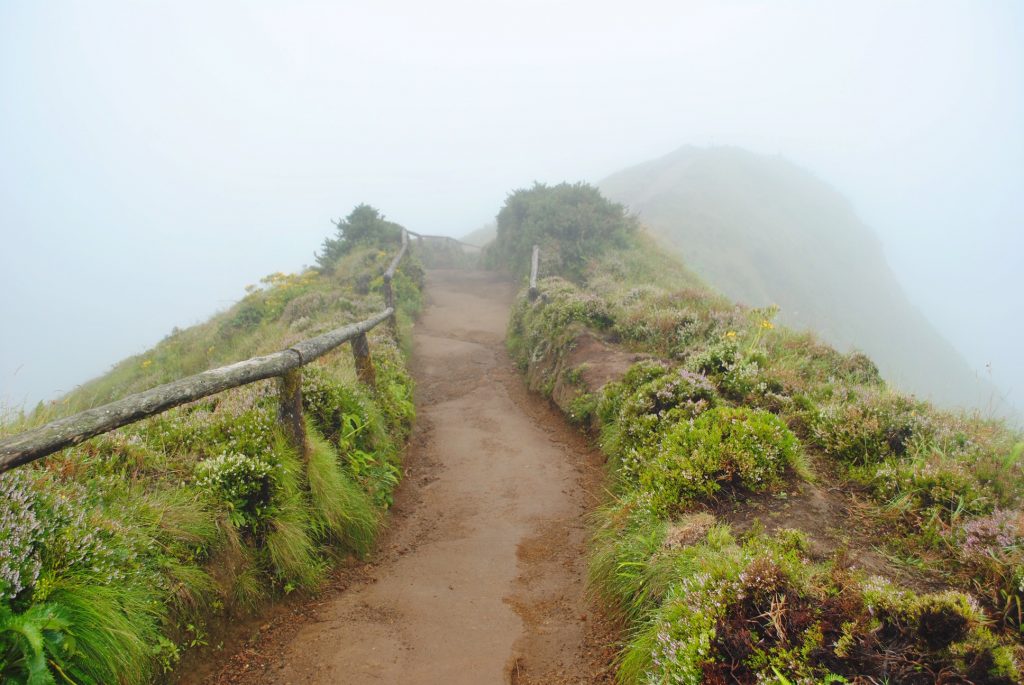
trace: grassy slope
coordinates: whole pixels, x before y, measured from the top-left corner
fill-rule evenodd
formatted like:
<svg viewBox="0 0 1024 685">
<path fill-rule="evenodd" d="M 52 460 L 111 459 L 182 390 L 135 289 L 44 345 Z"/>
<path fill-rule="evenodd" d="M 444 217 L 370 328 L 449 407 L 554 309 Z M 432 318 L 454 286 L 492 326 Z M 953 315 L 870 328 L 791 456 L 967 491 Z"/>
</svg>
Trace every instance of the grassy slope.
<svg viewBox="0 0 1024 685">
<path fill-rule="evenodd" d="M 842 349 L 861 348 L 877 362 L 889 381 L 948 406 L 968 406 L 1000 412 L 1012 411 L 1001 404 L 994 386 L 978 378 L 958 353 L 909 302 L 885 260 L 876 236 L 862 224 L 844 198 L 807 172 L 779 158 L 758 155 L 733 148 L 702 149 L 687 147 L 661 158 L 616 173 L 600 184 L 609 198 L 630 206 L 657 237 L 686 258 L 687 263 L 711 284 L 731 298 L 752 306 L 781 305 L 781 321 L 797 328 L 814 330 Z"/>
<path fill-rule="evenodd" d="M 89 441 L 1 478 L 0 542 L 6 553 L 0 561 L 0 670 L 5 682 L 26 682 L 33 671 L 45 682 L 66 676 L 77 683 L 146 683 L 173 669 L 184 649 L 206 643 L 212 618 L 249 611 L 275 596 L 300 588 L 316 588 L 333 558 L 369 550 L 400 474 L 398 461 L 414 412 L 402 351 L 381 326 L 370 335 L 379 384 L 375 393 L 357 383 L 348 345 L 305 368 L 303 388 L 312 450 L 306 463 L 286 445 L 276 426 L 276 388 L 268 381 L 226 392 Z M 275 275 L 231 309 L 198 326 L 172 334 L 153 349 L 130 359 L 9 431 L 250 355 L 276 350 L 382 309 L 378 277 L 393 253 L 364 248 L 345 257 L 332 274 Z M 407 260 L 396 278 L 403 335 L 420 302 L 421 269 Z"/>
<path fill-rule="evenodd" d="M 640 237 L 634 249 L 590 261 L 581 286 L 553 277 L 542 282 L 544 297 L 534 303 L 521 296 L 510 329 L 510 348 L 537 388 L 555 395 L 570 417 L 596 431 L 609 460 L 615 500 L 599 514 L 592 564 L 593 587 L 628 624 L 631 636 L 618 670 L 621 682 L 820 682 L 831 674 L 863 682 L 1016 682 L 1022 596 L 1022 438 L 997 423 L 943 412 L 887 390 L 872 363 L 864 355 L 838 353 L 812 336 L 773 326 L 773 311 L 740 309 L 704 287 L 683 266 Z M 868 503 L 861 515 L 880 549 L 903 562 L 899 569 L 858 570 L 850 560 L 858 551 L 826 546 L 822 554 L 818 528 L 766 530 L 750 519 L 764 514 L 764 496 L 769 512 L 791 506 L 787 498 L 802 487 L 855 493 Z M 600 390 L 584 381 L 601 357 L 574 366 L 575 349 L 589 332 L 619 347 L 652 357 Z M 952 589 L 938 594 L 916 591 L 877 576 L 888 575 Z M 720 513 L 734 512 L 729 526 Z"/>
</svg>

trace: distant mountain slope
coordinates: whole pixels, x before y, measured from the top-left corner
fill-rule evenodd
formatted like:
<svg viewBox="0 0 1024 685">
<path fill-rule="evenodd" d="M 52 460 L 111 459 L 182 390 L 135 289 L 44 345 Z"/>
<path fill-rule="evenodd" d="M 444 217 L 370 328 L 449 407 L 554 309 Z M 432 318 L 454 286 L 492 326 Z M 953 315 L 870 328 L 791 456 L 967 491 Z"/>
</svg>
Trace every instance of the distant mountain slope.
<svg viewBox="0 0 1024 685">
<path fill-rule="evenodd" d="M 608 198 L 628 205 L 655 236 L 681 253 L 689 266 L 728 297 L 753 306 L 779 304 L 783 323 L 814 330 L 841 349 L 857 348 L 872 356 L 889 382 L 946 406 L 967 406 L 1004 414 L 995 388 L 972 371 L 964 359 L 908 300 L 884 256 L 878 237 L 861 222 L 846 199 L 823 181 L 784 159 L 756 154 L 741 149 L 684 147 L 666 156 L 617 172 L 599 185 Z"/>
</svg>

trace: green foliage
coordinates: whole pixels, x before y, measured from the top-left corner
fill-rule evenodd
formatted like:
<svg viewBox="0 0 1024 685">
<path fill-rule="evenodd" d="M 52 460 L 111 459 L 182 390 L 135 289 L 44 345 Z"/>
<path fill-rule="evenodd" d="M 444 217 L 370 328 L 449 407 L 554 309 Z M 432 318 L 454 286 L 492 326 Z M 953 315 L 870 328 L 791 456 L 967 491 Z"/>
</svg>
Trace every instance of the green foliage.
<svg viewBox="0 0 1024 685">
<path fill-rule="evenodd" d="M 376 393 L 357 382 L 350 351 L 343 349 L 303 368 L 311 452 L 304 461 L 284 442 L 276 423 L 277 398 L 273 382 L 260 382 L 213 396 L 91 440 L 0 478 L 0 679 L 5 683 L 53 682 L 92 685 L 148 683 L 176 666 L 185 651 L 210 641 L 211 618 L 220 613 L 250 611 L 282 593 L 319 586 L 330 561 L 350 552 L 362 554 L 370 549 L 401 472 L 398 460 L 414 416 L 410 383 L 401 348 L 381 329 L 370 338 L 379 381 Z M 362 318 L 380 309 L 379 293 L 368 288 L 397 247 L 397 239 L 383 251 L 355 244 L 337 263 L 337 273 L 271 274 L 236 307 L 195 328 L 175 332 L 151 351 L 119 364 L 110 374 L 25 422 L 39 421 L 226 362 L 287 347 L 298 340 Z M 395 280 L 400 316 L 407 320 L 419 309 L 422 271 L 414 261 L 403 262 Z"/>
<path fill-rule="evenodd" d="M 575 424 L 582 426 L 589 426 L 596 412 L 598 401 L 596 397 L 590 393 L 584 392 L 579 394 L 572 400 L 567 414 L 569 419 Z"/>
<path fill-rule="evenodd" d="M 337 231 L 335 236 L 326 238 L 320 252 L 316 254 L 317 263 L 322 270 L 331 272 L 340 258 L 352 251 L 357 246 L 395 246 L 400 239 L 402 227 L 396 223 L 388 221 L 376 208 L 366 204 L 360 204 L 344 219 L 336 223 Z"/>
<path fill-rule="evenodd" d="M 518 273 L 528 266 L 533 244 L 543 245 L 544 271 L 569 275 L 581 273 L 585 260 L 611 247 L 623 247 L 636 229 L 636 222 L 627 215 L 624 206 L 607 201 L 596 188 L 585 183 L 549 185 L 535 183 L 532 188 L 516 190 L 509 195 L 497 218 L 497 238 L 487 257 L 496 265 L 510 265 Z"/>
<path fill-rule="evenodd" d="M 336 538 L 358 554 L 365 555 L 372 545 L 381 524 L 381 518 L 366 492 L 359 487 L 343 468 L 335 447 L 319 434 L 310 421 L 307 425 L 307 434 L 310 446 L 307 474 L 311 499 L 311 513 L 318 526 L 327 534 Z"/>
<path fill-rule="evenodd" d="M 809 335 L 774 327 L 774 309 L 744 310 L 710 292 L 684 270 L 660 262 L 653 247 L 638 239 L 626 250 L 591 255 L 579 270 L 549 263 L 537 300 L 517 299 L 509 328 L 509 350 L 531 379 L 574 381 L 566 356 L 585 335 L 656 357 L 640 362 L 598 392 L 582 385 L 579 401 L 564 405 L 570 415 L 588 416 L 608 457 L 616 501 L 598 511 L 590 565 L 590 587 L 629 628 L 628 643 L 619 662 L 618 679 L 622 683 L 781 682 L 933 682 L 936 672 L 956 682 L 1012 683 L 1021 679 L 1008 641 L 1024 624 L 1024 449 L 1020 435 L 998 422 L 943 411 L 886 389 L 873 362 L 860 353 L 842 354 Z M 797 531 L 752 532 L 741 542 L 702 509 L 730 495 L 768 489 L 788 475 L 812 478 L 800 440 L 822 457 L 820 478 L 838 478 L 837 485 L 873 497 L 893 539 L 887 545 L 984 600 L 984 610 L 963 592 L 913 593 L 849 570 L 841 560 L 811 563 L 807 539 Z"/>
<path fill-rule="evenodd" d="M 53 672 L 60 673 L 68 668 L 67 663 L 75 652 L 75 640 L 67 631 L 69 622 L 61 616 L 59 610 L 49 605 L 39 604 L 31 607 L 23 613 L 16 615 L 4 604 L 0 604 L 0 678 L 5 683 L 25 683 L 29 685 L 48 685 L 57 683 Z"/>
<path fill-rule="evenodd" d="M 763 490 L 779 481 L 785 467 L 797 468 L 800 463 L 800 453 L 796 438 L 778 417 L 759 410 L 720 407 L 702 414 L 693 423 L 681 422 L 666 431 L 657 451 L 646 454 L 638 452 L 633 460 L 627 460 L 623 468 L 634 474 L 640 486 L 651 495 L 652 506 L 658 511 L 670 511 L 696 500 L 712 497 L 723 487 L 739 488 L 754 492 Z"/>
<path fill-rule="evenodd" d="M 656 449 L 664 432 L 681 423 L 687 423 L 719 403 L 717 392 L 705 377 L 682 369 L 671 370 L 661 365 L 643 362 L 633 367 L 620 382 L 610 383 L 604 387 L 598 413 L 609 428 L 605 431 L 603 447 L 618 460 L 624 475 L 635 477 L 635 460 L 626 459 L 628 455 Z"/>
<path fill-rule="evenodd" d="M 260 529 L 270 516 L 277 483 L 274 465 L 260 459 L 239 453 L 226 453 L 199 463 L 196 468 L 196 483 L 198 487 L 212 491 L 226 503 L 229 509 L 232 523 L 237 527 L 253 531 Z"/>
<path fill-rule="evenodd" d="M 927 430 L 922 404 L 896 393 L 880 392 L 866 394 L 851 402 L 837 402 L 821 407 L 812 421 L 811 432 L 814 443 L 827 453 L 850 464 L 859 465 L 877 463 L 891 456 L 901 457 L 907 453 L 912 438 Z"/>
</svg>

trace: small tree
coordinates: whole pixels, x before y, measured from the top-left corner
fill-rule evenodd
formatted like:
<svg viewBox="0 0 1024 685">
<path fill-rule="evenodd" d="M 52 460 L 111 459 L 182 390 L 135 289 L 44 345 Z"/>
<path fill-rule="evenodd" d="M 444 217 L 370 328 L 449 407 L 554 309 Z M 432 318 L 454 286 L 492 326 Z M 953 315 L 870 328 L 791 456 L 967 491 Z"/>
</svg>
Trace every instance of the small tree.
<svg viewBox="0 0 1024 685">
<path fill-rule="evenodd" d="M 319 268 L 324 271 L 331 271 L 338 260 L 358 245 L 371 245 L 382 246 L 393 243 L 400 239 L 402 227 L 398 224 L 387 220 L 376 208 L 366 204 L 360 204 L 343 220 L 336 222 L 336 234 L 325 239 L 320 252 L 315 255 Z"/>
<path fill-rule="evenodd" d="M 594 186 L 582 182 L 574 184 L 564 183 L 553 186 L 537 183 L 530 189 L 519 189 L 510 194 L 497 217 L 497 235 L 493 257 L 518 271 L 527 264 L 533 243 L 542 245 L 546 262 L 554 265 L 567 276 L 577 275 L 588 257 L 601 253 L 607 248 L 624 246 L 636 227 L 636 220 L 627 214 L 623 205 L 608 201 Z"/>
</svg>

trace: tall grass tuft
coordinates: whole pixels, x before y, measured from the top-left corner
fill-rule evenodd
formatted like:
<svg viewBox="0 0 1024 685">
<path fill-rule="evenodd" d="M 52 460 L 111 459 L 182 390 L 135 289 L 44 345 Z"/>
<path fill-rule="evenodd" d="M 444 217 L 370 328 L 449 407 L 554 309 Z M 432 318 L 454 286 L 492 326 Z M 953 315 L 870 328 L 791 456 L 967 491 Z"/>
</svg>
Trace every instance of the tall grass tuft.
<svg viewBox="0 0 1024 685">
<path fill-rule="evenodd" d="M 160 634 L 160 626 L 166 617 L 166 607 L 156 602 L 148 589 L 130 584 L 116 586 L 96 584 L 73 576 L 55 581 L 48 598 L 51 603 L 60 607 L 62 615 L 69 621 L 74 638 L 77 657 L 68 670 L 73 682 L 92 683 L 116 683 L 127 685 L 148 683 L 153 675 L 153 653 Z"/>
<path fill-rule="evenodd" d="M 275 441 L 275 455 L 278 465 L 278 494 L 269 523 L 265 541 L 266 550 L 274 572 L 284 583 L 286 590 L 296 587 L 315 588 L 321 583 L 325 575 L 326 563 L 318 556 L 316 546 L 312 536 L 312 513 L 303 495 L 304 478 L 302 461 L 280 434 Z"/>
<path fill-rule="evenodd" d="M 314 524 L 329 536 L 341 541 L 359 555 L 364 555 L 370 550 L 380 526 L 381 518 L 368 497 L 350 478 L 342 469 L 336 449 L 315 429 L 311 422 L 307 422 L 307 433 L 309 444 L 307 474 Z"/>
</svg>

